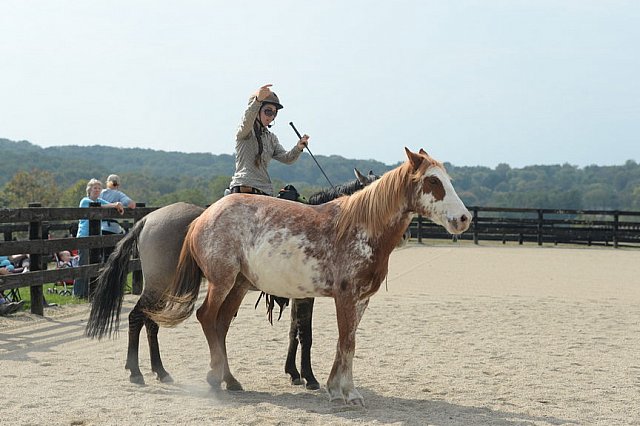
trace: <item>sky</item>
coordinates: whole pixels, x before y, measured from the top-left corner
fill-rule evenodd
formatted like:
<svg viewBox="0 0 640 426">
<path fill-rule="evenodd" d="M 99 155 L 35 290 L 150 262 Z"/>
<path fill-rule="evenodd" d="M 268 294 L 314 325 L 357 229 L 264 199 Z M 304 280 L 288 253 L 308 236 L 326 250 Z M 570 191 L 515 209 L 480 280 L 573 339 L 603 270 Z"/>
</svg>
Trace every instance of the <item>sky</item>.
<svg viewBox="0 0 640 426">
<path fill-rule="evenodd" d="M 272 130 L 287 149 L 298 141 L 288 122 L 311 136 L 309 148 L 314 155 L 335 155 L 355 159 L 374 159 L 390 165 L 405 159 L 404 146 L 416 151 L 422 147 L 438 160 L 460 166 L 495 166 L 503 162 L 514 167 L 543 164 L 620 165 L 629 160 L 640 161 L 640 0 L 393 0 L 255 1 L 181 0 L 1 0 L 0 5 L 0 138 L 26 140 L 43 147 L 66 145 L 101 145 L 170 151 L 233 154 L 236 130 L 250 95 L 268 82 L 284 104 Z"/>
</svg>

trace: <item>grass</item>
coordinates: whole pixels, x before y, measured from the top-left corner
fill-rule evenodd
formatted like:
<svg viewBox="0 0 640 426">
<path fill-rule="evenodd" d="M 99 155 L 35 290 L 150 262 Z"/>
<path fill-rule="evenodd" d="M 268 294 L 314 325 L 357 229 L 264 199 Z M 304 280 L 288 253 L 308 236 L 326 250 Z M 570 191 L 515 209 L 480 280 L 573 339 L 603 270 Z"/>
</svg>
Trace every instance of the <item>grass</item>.
<svg viewBox="0 0 640 426">
<path fill-rule="evenodd" d="M 89 303 L 84 299 L 79 299 L 73 296 L 67 295 L 63 295 L 49 291 L 56 288 L 59 292 L 64 290 L 63 286 L 50 283 L 43 285 L 43 294 L 45 299 L 48 304 L 66 305 L 73 304 L 82 304 Z M 31 306 L 31 295 L 28 287 L 19 288 L 19 295 L 25 302 L 22 309 L 30 310 Z M 131 293 L 132 274 L 128 273 L 125 293 Z M 73 285 L 67 285 L 67 290 L 72 290 Z"/>
</svg>

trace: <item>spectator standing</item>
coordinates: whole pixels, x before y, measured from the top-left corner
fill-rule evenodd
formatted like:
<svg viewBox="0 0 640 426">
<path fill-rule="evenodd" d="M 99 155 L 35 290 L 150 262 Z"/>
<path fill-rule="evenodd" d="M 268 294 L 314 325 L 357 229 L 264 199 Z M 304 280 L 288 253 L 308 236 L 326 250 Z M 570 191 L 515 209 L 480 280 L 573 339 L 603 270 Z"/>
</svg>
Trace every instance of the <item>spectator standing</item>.
<svg viewBox="0 0 640 426">
<path fill-rule="evenodd" d="M 126 208 L 136 209 L 136 203 L 123 192 L 119 189 L 121 180 L 119 176 L 114 174 L 110 174 L 107 179 L 107 187 L 101 191 L 100 198 L 112 203 L 120 202 Z M 112 219 L 103 220 L 101 225 L 103 234 L 120 234 L 125 232 L 116 220 Z"/>
<path fill-rule="evenodd" d="M 91 202 L 99 202 L 103 208 L 116 208 L 120 214 L 124 214 L 124 208 L 121 202 L 111 203 L 101 198 L 102 182 L 96 179 L 92 179 L 87 182 L 86 191 L 87 196 L 80 201 L 79 207 L 84 208 L 90 207 Z M 82 298 L 88 298 L 89 292 L 88 279 L 84 278 L 75 279 L 73 294 L 77 297 Z M 76 237 L 79 238 L 89 236 L 89 219 L 81 219 L 79 222 L 78 231 Z M 79 266 L 87 265 L 89 261 L 89 249 L 81 249 L 79 252 Z"/>
</svg>

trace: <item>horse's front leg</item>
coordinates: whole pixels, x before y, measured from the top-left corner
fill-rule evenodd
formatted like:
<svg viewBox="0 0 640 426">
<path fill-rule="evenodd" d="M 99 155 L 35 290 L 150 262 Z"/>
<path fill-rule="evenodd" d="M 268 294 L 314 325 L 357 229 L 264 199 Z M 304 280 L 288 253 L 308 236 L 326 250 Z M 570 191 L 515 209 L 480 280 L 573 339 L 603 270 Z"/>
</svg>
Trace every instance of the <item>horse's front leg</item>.
<svg viewBox="0 0 640 426">
<path fill-rule="evenodd" d="M 296 358 L 298 346 L 298 334 L 299 330 L 298 321 L 298 312 L 297 312 L 299 305 L 298 299 L 293 299 L 291 303 L 290 322 L 289 339 L 289 343 L 286 361 L 285 364 L 285 373 L 290 375 L 291 383 L 295 385 L 301 385 L 304 383 L 301 378 L 301 376 L 296 366 Z"/>
<path fill-rule="evenodd" d="M 312 336 L 312 325 L 314 298 L 306 298 L 298 300 L 299 305 L 297 311 L 297 317 L 298 333 L 301 346 L 301 373 L 306 382 L 306 388 L 312 390 L 318 390 L 320 386 L 312 371 L 311 358 Z"/>
<path fill-rule="evenodd" d="M 357 327 L 368 304 L 369 299 L 357 300 L 356 295 L 346 294 L 340 294 L 333 298 L 335 299 L 339 336 L 335 360 L 327 383 L 327 389 L 331 401 L 341 399 L 346 403 L 364 405 L 364 399 L 354 386 L 353 379 L 353 359 L 355 351 L 355 339 Z"/>
</svg>

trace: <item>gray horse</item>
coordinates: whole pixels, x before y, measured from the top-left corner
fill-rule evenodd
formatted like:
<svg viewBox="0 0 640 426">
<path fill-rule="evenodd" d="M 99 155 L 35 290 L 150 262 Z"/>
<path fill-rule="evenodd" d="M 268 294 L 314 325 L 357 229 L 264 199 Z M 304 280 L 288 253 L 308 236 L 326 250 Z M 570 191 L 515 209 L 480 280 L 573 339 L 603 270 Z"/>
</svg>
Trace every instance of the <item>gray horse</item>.
<svg viewBox="0 0 640 426">
<path fill-rule="evenodd" d="M 152 368 L 161 382 L 172 382 L 172 378 L 164 368 L 161 360 L 157 335 L 159 326 L 143 312 L 163 304 L 164 292 L 173 281 L 180 252 L 190 223 L 203 212 L 204 208 L 180 202 L 156 210 L 142 218 L 117 245 L 98 277 L 93 297 L 91 310 L 85 333 L 89 337 L 99 339 L 117 330 L 131 254 L 137 243 L 145 286 L 140 298 L 129 315 L 128 352 L 125 368 L 130 370 L 130 382 L 144 384 L 144 379 L 139 367 L 139 339 L 142 326 L 146 327 Z M 313 374 L 310 359 L 310 352 L 312 341 L 311 325 L 314 298 L 292 300 L 290 340 L 285 372 L 291 376 L 292 383 L 302 385 L 305 381 L 307 389 L 319 389 L 319 384 Z M 311 204 L 321 204 L 342 195 L 353 194 L 379 177 L 370 172 L 365 176 L 355 169 L 356 180 L 336 187 L 329 191 L 322 191 L 309 198 Z M 302 349 L 300 374 L 295 365 L 298 341 Z"/>
</svg>

